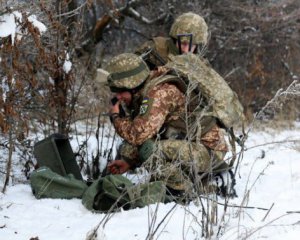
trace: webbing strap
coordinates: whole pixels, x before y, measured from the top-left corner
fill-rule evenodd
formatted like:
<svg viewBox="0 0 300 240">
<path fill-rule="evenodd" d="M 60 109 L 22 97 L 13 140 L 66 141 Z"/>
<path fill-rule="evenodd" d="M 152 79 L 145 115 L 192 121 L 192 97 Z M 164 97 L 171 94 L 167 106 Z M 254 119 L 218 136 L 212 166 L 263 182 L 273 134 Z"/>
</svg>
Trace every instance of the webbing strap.
<svg viewBox="0 0 300 240">
<path fill-rule="evenodd" d="M 179 53 L 179 51 L 175 44 L 173 43 L 172 39 L 169 39 L 168 46 L 169 53 L 173 54 L 174 55 L 178 55 Z"/>
</svg>

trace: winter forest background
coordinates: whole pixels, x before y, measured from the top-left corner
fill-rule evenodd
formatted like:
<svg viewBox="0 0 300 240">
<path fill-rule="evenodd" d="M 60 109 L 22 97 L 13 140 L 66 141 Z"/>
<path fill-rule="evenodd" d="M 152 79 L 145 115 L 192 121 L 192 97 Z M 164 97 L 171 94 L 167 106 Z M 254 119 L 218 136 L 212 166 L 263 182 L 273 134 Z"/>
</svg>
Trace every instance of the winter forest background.
<svg viewBox="0 0 300 240">
<path fill-rule="evenodd" d="M 0 189 L 4 193 L 9 185 L 27 182 L 30 173 L 37 163 L 32 154 L 34 142 L 53 133 L 66 134 L 76 142 L 78 135 L 86 141 L 78 141 L 75 154 L 82 171 L 87 177 L 96 179 L 103 168 L 102 160 L 112 158 L 111 147 L 115 137 L 112 133 L 107 116 L 109 97 L 107 86 L 97 83 L 97 68 L 104 68 L 107 62 L 112 56 L 125 52 L 131 52 L 143 42 L 155 36 L 167 36 L 173 20 L 182 13 L 192 11 L 203 16 L 209 26 L 210 38 L 204 54 L 216 71 L 220 73 L 237 93 L 245 109 L 246 120 L 250 130 L 254 124 L 258 126 L 269 123 L 273 129 L 291 128 L 300 118 L 299 98 L 300 92 L 299 80 L 300 72 L 300 0 L 190 0 L 186 1 L 174 0 L 96 0 L 18 1 L 0 0 L 0 147 L 1 151 L 0 162 Z M 15 12 L 21 13 L 22 19 L 14 18 L 17 29 L 13 34 L 5 34 L 3 26 L 4 17 Z M 47 27 L 43 32 L 29 19 L 33 16 Z M 92 134 L 98 143 L 92 146 L 87 143 Z M 104 137 L 109 137 L 110 141 L 103 142 Z"/>
</svg>

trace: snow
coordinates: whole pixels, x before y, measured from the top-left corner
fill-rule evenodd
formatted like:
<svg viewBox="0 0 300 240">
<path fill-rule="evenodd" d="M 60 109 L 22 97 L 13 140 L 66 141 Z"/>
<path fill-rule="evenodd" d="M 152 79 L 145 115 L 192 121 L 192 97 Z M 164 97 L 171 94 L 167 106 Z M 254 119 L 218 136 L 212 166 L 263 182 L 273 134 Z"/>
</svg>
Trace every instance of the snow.
<svg viewBox="0 0 300 240">
<path fill-rule="evenodd" d="M 19 11 L 14 11 L 14 12 L 0 16 L 0 37 L 6 37 L 11 36 L 12 44 L 13 46 L 16 36 L 19 40 L 21 37 L 23 33 L 24 35 L 24 32 L 22 32 L 20 27 L 20 23 L 22 23 L 22 15 Z M 28 21 L 32 23 L 34 27 L 36 27 L 39 31 L 41 33 L 45 32 L 47 28 L 44 24 L 37 20 L 35 15 L 31 15 L 29 16 L 28 17 Z"/>
<path fill-rule="evenodd" d="M 13 46 L 16 38 L 18 39 L 18 40 L 22 38 L 22 36 L 27 33 L 26 32 L 21 30 L 20 24 L 21 25 L 23 20 L 21 12 L 15 11 L 14 12 L 0 16 L 0 38 L 11 36 L 12 44 Z M 34 27 L 38 29 L 40 33 L 44 33 L 47 29 L 47 28 L 42 22 L 38 21 L 36 16 L 34 15 L 29 15 L 28 17 L 28 21 L 32 23 Z M 65 73 L 69 73 L 72 67 L 72 63 L 69 59 L 69 55 L 67 52 L 66 57 L 66 58 L 63 64 L 63 69 Z M 1 59 L 0 57 L 0 61 L 1 63 Z"/>
<path fill-rule="evenodd" d="M 71 61 L 69 59 L 69 55 L 67 52 L 66 57 L 66 58 L 63 65 L 63 69 L 66 74 L 68 74 L 70 72 L 72 65 Z"/>
<path fill-rule="evenodd" d="M 17 25 L 16 27 L 15 16 L 12 14 L 6 14 L 2 16 L 0 16 L 0 37 L 6 37 L 10 35 L 11 35 L 12 43 L 13 45 L 14 43 L 14 42 L 16 31 Z"/>
<path fill-rule="evenodd" d="M 32 23 L 34 27 L 36 27 L 39 31 L 41 33 L 45 32 L 47 29 L 47 28 L 44 24 L 37 20 L 37 17 L 35 15 L 31 15 L 28 17 L 28 21 Z"/>
<path fill-rule="evenodd" d="M 220 225 L 224 227 L 217 239 L 252 239 L 291 240 L 298 239 L 300 234 L 300 207 L 298 203 L 300 196 L 300 169 L 299 165 L 300 157 L 300 131 L 299 124 L 290 130 L 276 131 L 272 130 L 251 132 L 246 144 L 247 149 L 237 171 L 237 183 L 236 188 L 238 197 L 230 200 L 228 209 L 225 213 L 225 222 L 221 221 L 224 211 L 224 199 L 218 198 L 218 220 L 213 229 L 214 235 L 212 239 L 216 239 L 217 230 Z M 64 239 L 82 240 L 99 225 L 98 234 L 98 239 L 113 240 L 131 240 L 146 239 L 150 229 L 152 233 L 159 226 L 153 239 L 171 240 L 176 239 L 201 239 L 201 232 L 202 208 L 196 203 L 191 203 L 187 206 L 177 205 L 175 203 L 152 205 L 143 208 L 109 214 L 94 213 L 87 210 L 81 203 L 80 199 L 65 200 L 57 199 L 35 199 L 28 184 L 17 184 L 8 187 L 7 192 L 0 195 L 0 233 L 1 239 L 11 240 L 18 239 L 28 239 L 37 237 L 41 240 L 45 239 L 66 240 Z M 159 223 L 167 214 L 165 221 L 160 226 Z M 206 202 L 203 198 L 203 202 L 206 207 Z M 295 138 L 299 142 L 294 142 Z"/>
</svg>

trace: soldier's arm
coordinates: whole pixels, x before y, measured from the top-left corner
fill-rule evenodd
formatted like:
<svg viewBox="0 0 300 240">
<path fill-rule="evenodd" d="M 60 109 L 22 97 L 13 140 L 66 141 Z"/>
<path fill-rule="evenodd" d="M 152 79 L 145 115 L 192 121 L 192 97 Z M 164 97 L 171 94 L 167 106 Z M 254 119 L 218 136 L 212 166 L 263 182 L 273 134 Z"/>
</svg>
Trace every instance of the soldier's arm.
<svg viewBox="0 0 300 240">
<path fill-rule="evenodd" d="M 122 118 L 118 117 L 114 119 L 113 123 L 118 134 L 123 138 L 130 143 L 134 145 L 140 145 L 157 134 L 164 123 L 169 113 L 175 110 L 179 105 L 182 106 L 184 105 L 185 98 L 183 93 L 174 85 L 166 83 L 154 87 L 144 99 L 140 107 L 140 113 L 136 118 L 132 120 L 129 118 Z"/>
</svg>

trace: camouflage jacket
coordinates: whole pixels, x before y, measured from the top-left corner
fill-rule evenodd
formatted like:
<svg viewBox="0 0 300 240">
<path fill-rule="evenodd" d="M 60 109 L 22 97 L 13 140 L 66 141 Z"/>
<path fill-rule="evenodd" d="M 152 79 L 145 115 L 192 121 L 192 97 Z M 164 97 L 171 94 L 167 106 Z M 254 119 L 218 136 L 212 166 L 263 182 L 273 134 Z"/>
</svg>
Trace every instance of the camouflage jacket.
<svg viewBox="0 0 300 240">
<path fill-rule="evenodd" d="M 179 126 L 180 118 L 184 114 L 186 110 L 185 106 L 186 98 L 176 85 L 167 82 L 153 85 L 151 81 L 156 81 L 153 78 L 144 88 L 150 85 L 151 87 L 142 95 L 143 89 L 139 93 L 135 94 L 131 111 L 132 112 L 131 116 L 114 118 L 113 123 L 117 133 L 133 147 L 127 146 L 123 150 L 129 153 L 121 154 L 130 165 L 138 165 L 137 152 L 136 146 L 142 145 L 147 140 L 151 138 L 156 138 L 159 134 L 161 139 L 169 139 L 167 127 L 171 126 L 176 129 Z M 226 152 L 227 150 L 227 146 L 225 142 L 223 133 L 214 121 L 214 125 L 209 127 L 209 131 L 202 135 L 200 140 L 202 144 L 211 149 Z"/>
<path fill-rule="evenodd" d="M 128 142 L 133 145 L 140 145 L 148 139 L 155 137 L 157 135 L 164 124 L 173 120 L 176 120 L 181 113 L 184 112 L 185 100 L 185 96 L 174 84 L 164 83 L 153 87 L 147 95 L 141 98 L 140 96 L 134 96 L 135 99 L 139 99 L 133 104 L 137 105 L 132 107 L 133 115 L 123 118 L 118 117 L 114 119 L 113 123 L 117 133 Z"/>
</svg>

